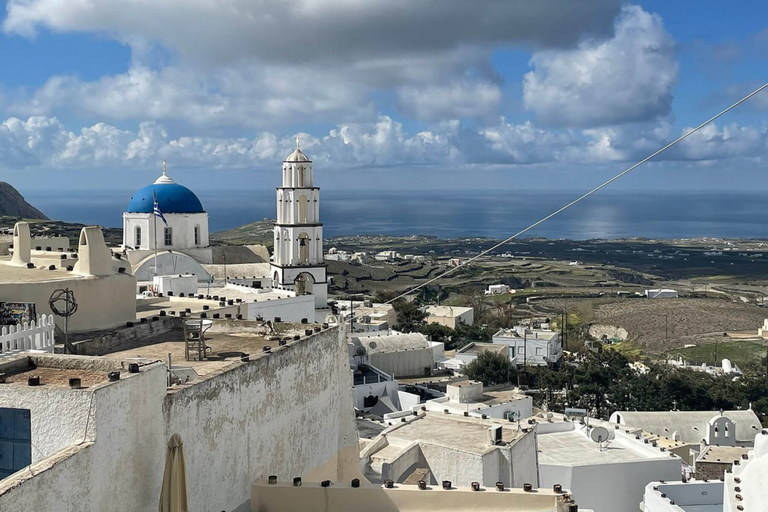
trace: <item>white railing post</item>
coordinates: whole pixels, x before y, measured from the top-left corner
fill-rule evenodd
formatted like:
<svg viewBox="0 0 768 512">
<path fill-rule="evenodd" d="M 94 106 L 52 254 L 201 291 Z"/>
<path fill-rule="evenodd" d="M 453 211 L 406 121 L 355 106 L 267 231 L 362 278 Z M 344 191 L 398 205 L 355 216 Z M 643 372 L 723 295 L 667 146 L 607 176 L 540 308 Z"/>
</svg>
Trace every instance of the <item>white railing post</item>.
<svg viewBox="0 0 768 512">
<path fill-rule="evenodd" d="M 41 315 L 40 319 L 36 322 L 20 324 L 12 326 L 3 326 L 0 330 L 0 358 L 10 357 L 17 354 L 33 350 L 36 351 L 53 352 L 55 339 L 54 337 L 55 323 L 52 315 Z"/>
</svg>

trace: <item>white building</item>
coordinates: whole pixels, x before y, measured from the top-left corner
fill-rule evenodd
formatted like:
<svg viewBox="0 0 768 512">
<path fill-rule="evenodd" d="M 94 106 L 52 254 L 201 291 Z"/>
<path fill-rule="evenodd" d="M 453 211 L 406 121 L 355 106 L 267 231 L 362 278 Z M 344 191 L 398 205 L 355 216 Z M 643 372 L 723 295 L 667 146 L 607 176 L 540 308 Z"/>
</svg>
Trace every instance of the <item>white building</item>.
<svg viewBox="0 0 768 512">
<path fill-rule="evenodd" d="M 542 366 L 559 364 L 563 355 L 562 341 L 559 332 L 546 329 L 533 329 L 522 326 L 516 326 L 510 329 L 501 329 L 491 338 L 494 344 L 509 346 L 509 358 L 519 366 L 527 365 Z"/>
<path fill-rule="evenodd" d="M 754 448 L 741 461 L 735 462 L 731 473 L 725 473 L 725 479 L 723 505 L 724 512 L 754 511 L 759 512 L 768 512 L 768 501 L 765 496 L 766 488 L 766 482 L 768 482 L 768 430 L 763 428 L 753 441 Z"/>
<path fill-rule="evenodd" d="M 299 295 L 310 294 L 314 296 L 317 308 L 327 308 L 327 281 L 326 266 L 323 260 L 323 229 L 320 220 L 320 188 L 313 185 L 313 163 L 299 148 L 297 139 L 297 149 L 283 161 L 282 174 L 282 186 L 277 188 L 277 221 L 274 228 L 274 252 L 271 270 L 274 288 L 293 290 Z"/>
<path fill-rule="evenodd" d="M 349 335 L 349 349 L 351 365 L 362 364 L 369 364 L 384 372 L 397 378 L 423 376 L 430 376 L 435 366 L 435 357 L 442 353 L 443 343 L 431 342 L 422 334 L 418 333 L 405 334 L 393 332 L 389 334 L 378 334 L 364 335 L 357 333 Z"/>
<path fill-rule="evenodd" d="M 736 512 L 745 511 L 768 512 L 768 502 L 765 498 L 765 486 L 768 481 L 768 430 L 763 429 L 754 439 L 754 448 L 730 461 L 730 469 L 722 475 L 722 479 L 679 481 L 653 482 L 647 485 L 643 501 L 640 505 L 642 512 Z"/>
<path fill-rule="evenodd" d="M 710 481 L 692 480 L 694 481 L 650 482 L 645 489 L 643 500 L 640 504 L 640 511 L 645 512 L 723 512 L 724 483 L 720 481 Z"/>
<path fill-rule="evenodd" d="M 509 293 L 514 293 L 514 290 L 510 290 L 510 286 L 503 284 L 498 284 L 494 285 L 489 285 L 487 290 L 485 290 L 485 295 L 497 295 Z"/>
<path fill-rule="evenodd" d="M 424 320 L 427 324 L 434 323 L 440 324 L 454 329 L 459 323 L 463 323 L 467 325 L 472 325 L 474 321 L 474 310 L 470 307 L 446 306 L 427 306 L 425 310 L 428 315 Z"/>
<path fill-rule="evenodd" d="M 68 289 L 73 293 L 78 309 L 69 319 L 68 326 L 70 332 L 114 328 L 136 319 L 136 279 L 130 272 L 128 263 L 112 254 L 106 245 L 100 228 L 94 226 L 82 228 L 77 249 L 60 252 L 32 249 L 29 223 L 19 222 L 13 228 L 13 255 L 0 257 L 0 308 L 7 309 L 6 305 L 21 305 L 40 316 L 54 313 L 48 302 L 54 291 Z M 62 332 L 65 327 L 65 317 L 54 316 L 56 324 Z M 64 304 L 59 304 L 61 310 Z"/>
<path fill-rule="evenodd" d="M 539 454 L 540 485 L 546 488 L 558 483 L 569 489 L 580 506 L 592 509 L 596 512 L 637 512 L 647 483 L 659 480 L 677 480 L 681 478 L 682 464 L 680 458 L 660 447 L 646 442 L 640 436 L 617 429 L 607 423 L 590 419 L 590 427 L 573 421 L 539 421 L 536 428 Z M 599 443 L 592 439 L 601 439 Z"/>
<path fill-rule="evenodd" d="M 618 424 L 636 428 L 677 441 L 694 444 L 703 442 L 708 445 L 737 446 L 751 446 L 756 434 L 761 431 L 761 423 L 752 409 L 746 410 L 732 410 L 719 412 L 711 411 L 618 411 L 611 414 L 610 421 Z"/>
<path fill-rule="evenodd" d="M 452 413 L 462 414 L 466 412 L 470 417 L 484 417 L 516 421 L 533 416 L 533 407 L 532 398 L 518 389 L 510 389 L 496 390 L 484 389 L 483 384 L 479 382 L 466 380 L 452 383 L 447 385 L 445 396 L 426 401 L 424 405 L 428 411 L 441 412 L 448 410 Z"/>
<path fill-rule="evenodd" d="M 164 471 L 166 446 L 172 434 L 180 434 L 183 443 L 190 510 L 251 511 L 250 491 L 253 481 L 275 474 L 283 481 L 299 475 L 309 482 L 328 479 L 334 482 L 361 478 L 346 343 L 336 327 L 295 340 L 270 352 L 261 350 L 267 340 L 257 336 L 235 336 L 225 333 L 205 336 L 219 357 L 198 361 L 184 361 L 183 342 L 161 339 L 136 349 L 109 354 L 103 357 L 35 355 L 0 361 L 0 371 L 7 379 L 0 387 L 0 454 L 0 467 L 6 467 L 8 446 L 22 457 L 10 476 L 0 473 L 0 511 L 98 512 L 117 508 L 126 512 L 157 510 Z M 169 385 L 165 351 L 174 353 L 174 369 L 198 375 L 187 383 Z M 40 377 L 40 386 L 27 386 L 28 377 Z M 6 430 L 8 417 L 14 419 L 15 433 Z M 250 352 L 250 361 L 240 360 L 242 352 Z M 69 385 L 69 379 L 80 379 L 79 385 Z"/>
<path fill-rule="evenodd" d="M 668 359 L 666 364 L 684 369 L 689 369 L 695 371 L 701 371 L 713 375 L 729 375 L 733 377 L 743 376 L 743 373 L 739 367 L 728 359 L 723 359 L 720 366 L 703 363 L 699 365 L 690 364 L 680 356 L 676 359 Z"/>
<path fill-rule="evenodd" d="M 501 481 L 505 486 L 520 487 L 529 483 L 536 489 L 539 485 L 536 469 L 536 441 L 532 428 L 519 429 L 517 424 L 504 420 L 479 418 L 441 412 L 403 411 L 400 418 L 370 442 L 361 452 L 361 462 L 366 476 L 373 481 L 390 480 L 402 483 L 418 469 L 426 470 L 428 483 L 435 484 L 446 480 L 457 486 L 469 486 L 473 481 L 485 486 L 492 486 Z"/>
<path fill-rule="evenodd" d="M 659 298 L 678 298 L 678 291 L 671 289 L 646 289 L 645 292 L 645 297 L 654 299 Z"/>
<path fill-rule="evenodd" d="M 479 355 L 485 352 L 492 352 L 507 357 L 509 352 L 507 347 L 489 343 L 478 343 L 472 342 L 456 351 L 454 359 L 444 362 L 446 367 L 454 369 L 460 369 L 465 366 L 476 360 Z"/>
<path fill-rule="evenodd" d="M 123 240 L 122 247 L 132 266 L 132 270 L 138 281 L 143 282 L 152 281 L 154 275 L 195 274 L 201 282 L 207 280 L 209 274 L 202 268 L 201 263 L 213 263 L 213 257 L 209 242 L 208 215 L 196 195 L 189 189 L 177 183 L 167 175 L 164 163 L 163 174 L 152 184 L 142 188 L 133 195 L 123 215 Z M 155 200 L 166 222 L 154 215 L 154 204 Z"/>
</svg>

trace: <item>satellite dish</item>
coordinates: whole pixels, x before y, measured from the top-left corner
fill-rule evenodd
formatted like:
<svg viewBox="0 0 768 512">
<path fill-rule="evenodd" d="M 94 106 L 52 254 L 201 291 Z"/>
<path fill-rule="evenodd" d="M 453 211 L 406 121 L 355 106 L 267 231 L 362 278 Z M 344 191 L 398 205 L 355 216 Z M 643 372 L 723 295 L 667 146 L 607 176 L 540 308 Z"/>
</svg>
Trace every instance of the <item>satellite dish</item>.
<svg viewBox="0 0 768 512">
<path fill-rule="evenodd" d="M 364 346 L 358 346 L 356 349 L 356 355 L 358 356 L 362 356 L 366 355 L 367 352 Z"/>
<path fill-rule="evenodd" d="M 609 440 L 609 431 L 604 427 L 596 427 L 591 431 L 590 436 L 594 442 L 599 443 L 605 442 Z"/>
<path fill-rule="evenodd" d="M 376 342 L 372 342 L 374 341 L 370 342 L 368 344 L 371 349 L 376 349 L 377 345 Z"/>
</svg>

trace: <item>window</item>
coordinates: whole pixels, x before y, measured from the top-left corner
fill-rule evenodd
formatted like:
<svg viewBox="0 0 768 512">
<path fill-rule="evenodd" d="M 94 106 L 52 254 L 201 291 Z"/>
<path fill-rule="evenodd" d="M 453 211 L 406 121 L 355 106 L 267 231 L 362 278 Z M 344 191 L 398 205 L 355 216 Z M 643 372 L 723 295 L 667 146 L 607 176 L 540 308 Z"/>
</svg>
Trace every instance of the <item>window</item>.
<svg viewBox="0 0 768 512">
<path fill-rule="evenodd" d="M 544 354 L 544 349 L 540 347 L 537 347 L 536 350 L 536 355 L 539 356 L 543 356 Z"/>
<path fill-rule="evenodd" d="M 164 230 L 164 242 L 166 246 L 172 246 L 172 228 L 170 227 L 165 227 Z"/>
<path fill-rule="evenodd" d="M 30 410 L 26 409 L 0 408 L 0 480 L 26 467 L 31 464 L 31 422 Z"/>
<path fill-rule="evenodd" d="M 199 226 L 195 226 L 194 229 L 194 245 L 200 245 L 200 228 Z"/>
<path fill-rule="evenodd" d="M 135 246 L 140 247 L 141 245 L 141 228 L 140 226 L 136 226 L 135 231 Z"/>
</svg>

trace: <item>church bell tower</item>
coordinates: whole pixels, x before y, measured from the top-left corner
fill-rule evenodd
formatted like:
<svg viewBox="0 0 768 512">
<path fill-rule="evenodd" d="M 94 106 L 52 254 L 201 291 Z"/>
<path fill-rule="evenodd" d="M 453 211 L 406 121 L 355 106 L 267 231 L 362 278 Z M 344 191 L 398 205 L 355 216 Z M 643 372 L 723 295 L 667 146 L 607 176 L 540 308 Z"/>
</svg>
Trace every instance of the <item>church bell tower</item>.
<svg viewBox="0 0 768 512">
<path fill-rule="evenodd" d="M 292 290 L 298 295 L 310 294 L 315 296 L 316 307 L 321 308 L 327 307 L 327 281 L 326 266 L 323 260 L 323 242 L 322 225 L 319 221 L 319 188 L 313 185 L 313 171 L 312 162 L 299 148 L 298 138 L 296 150 L 287 157 L 282 166 L 282 186 L 277 187 L 277 220 L 274 227 L 274 251 L 271 269 L 274 288 Z"/>
</svg>

